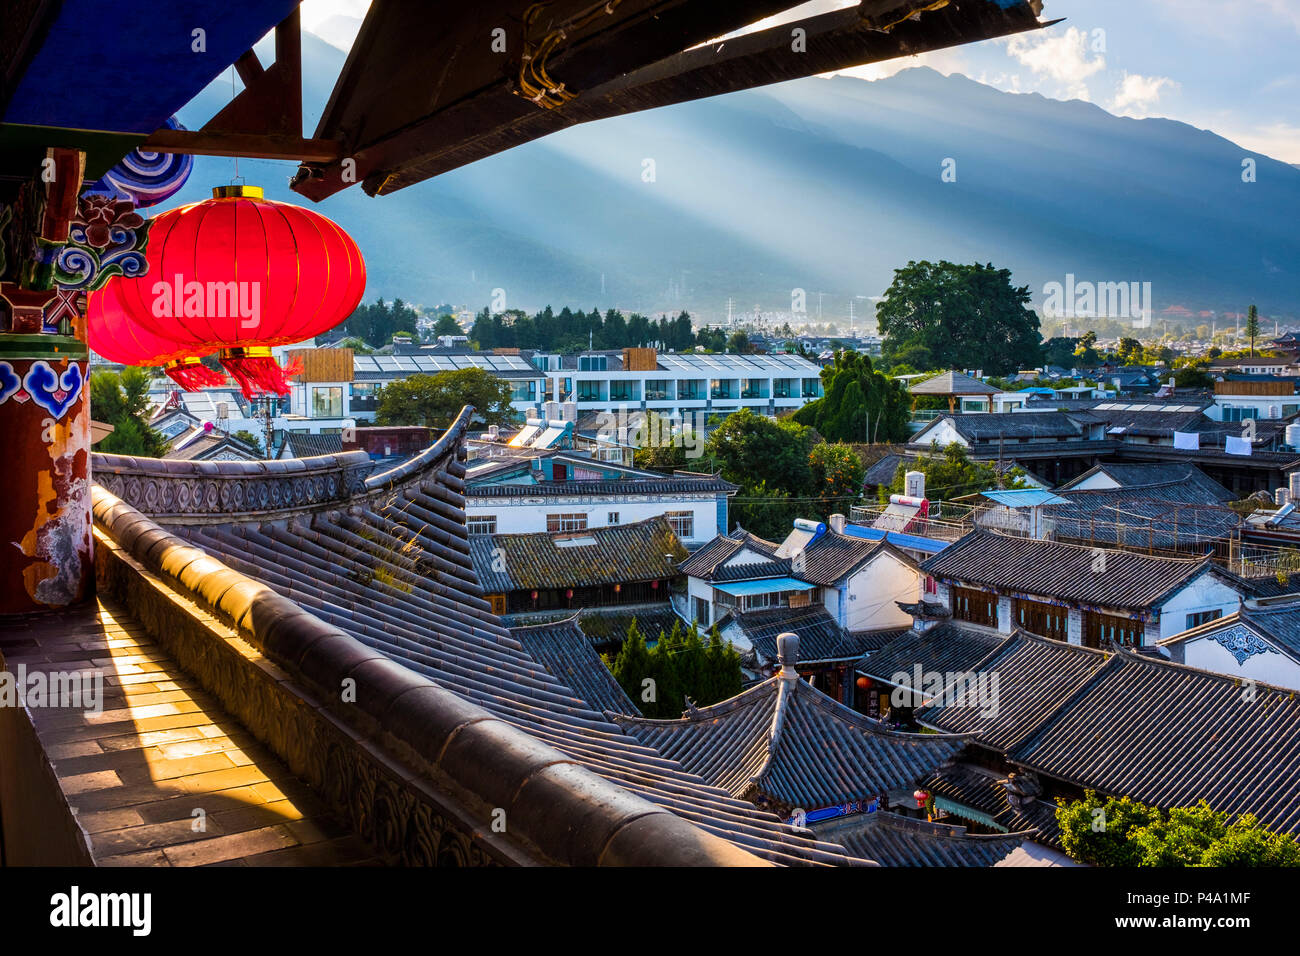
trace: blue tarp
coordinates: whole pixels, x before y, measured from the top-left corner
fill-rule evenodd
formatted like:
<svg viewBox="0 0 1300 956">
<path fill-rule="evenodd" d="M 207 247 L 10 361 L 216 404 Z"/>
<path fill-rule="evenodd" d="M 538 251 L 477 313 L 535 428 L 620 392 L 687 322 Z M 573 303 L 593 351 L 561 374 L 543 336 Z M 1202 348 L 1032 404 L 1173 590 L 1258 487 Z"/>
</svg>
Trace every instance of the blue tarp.
<svg viewBox="0 0 1300 956">
<path fill-rule="evenodd" d="M 816 585 L 810 584 L 791 577 L 777 578 L 715 585 L 716 589 L 733 596 L 745 596 L 786 591 L 803 591 L 815 589 Z"/>
<path fill-rule="evenodd" d="M 932 553 L 938 553 L 948 546 L 950 542 L 921 536 L 855 525 L 850 524 L 845 527 L 845 535 L 878 541 L 886 538 L 890 543 L 899 548 Z"/>
<path fill-rule="evenodd" d="M 989 490 L 980 493 L 986 498 L 1008 507 L 1034 507 L 1043 505 L 1068 504 L 1068 500 L 1043 489 L 1014 489 L 1010 490 Z"/>
</svg>

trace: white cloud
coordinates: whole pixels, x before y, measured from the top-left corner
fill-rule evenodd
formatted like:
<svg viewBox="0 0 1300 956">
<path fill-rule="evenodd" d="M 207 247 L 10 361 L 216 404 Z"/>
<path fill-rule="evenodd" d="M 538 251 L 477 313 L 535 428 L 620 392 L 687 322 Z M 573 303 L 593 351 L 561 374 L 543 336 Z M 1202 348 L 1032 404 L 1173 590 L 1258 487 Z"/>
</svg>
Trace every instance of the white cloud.
<svg viewBox="0 0 1300 956">
<path fill-rule="evenodd" d="M 1166 89 L 1177 89 L 1180 85 L 1168 77 L 1146 76 L 1138 74 L 1130 74 L 1125 70 L 1119 89 L 1110 106 L 1110 111 L 1118 115 L 1141 118 L 1151 115 L 1151 110 L 1159 101 L 1162 91 Z"/>
<path fill-rule="evenodd" d="M 1088 79 L 1106 68 L 1104 52 L 1089 58 L 1089 34 L 1072 26 L 1060 35 L 1028 34 L 1014 35 L 1006 40 L 1007 53 L 1038 76 L 1054 81 L 1058 86 L 1060 95 L 1089 101 Z"/>
</svg>

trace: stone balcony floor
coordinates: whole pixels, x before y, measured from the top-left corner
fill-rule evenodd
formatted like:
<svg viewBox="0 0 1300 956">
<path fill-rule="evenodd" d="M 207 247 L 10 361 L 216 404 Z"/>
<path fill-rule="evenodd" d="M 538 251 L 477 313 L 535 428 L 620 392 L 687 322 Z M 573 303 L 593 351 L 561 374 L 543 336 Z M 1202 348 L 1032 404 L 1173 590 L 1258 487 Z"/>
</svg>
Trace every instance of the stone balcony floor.
<svg viewBox="0 0 1300 956">
<path fill-rule="evenodd" d="M 101 866 L 302 865 L 377 865 L 367 845 L 328 813 L 319 799 L 272 754 L 258 743 L 157 646 L 121 606 L 100 598 L 57 613 L 0 620 L 0 652 L 11 674 L 25 664 L 27 674 L 78 671 L 102 673 L 102 712 L 75 707 L 29 709 L 40 741 L 79 824 L 88 835 L 96 863 Z"/>
</svg>

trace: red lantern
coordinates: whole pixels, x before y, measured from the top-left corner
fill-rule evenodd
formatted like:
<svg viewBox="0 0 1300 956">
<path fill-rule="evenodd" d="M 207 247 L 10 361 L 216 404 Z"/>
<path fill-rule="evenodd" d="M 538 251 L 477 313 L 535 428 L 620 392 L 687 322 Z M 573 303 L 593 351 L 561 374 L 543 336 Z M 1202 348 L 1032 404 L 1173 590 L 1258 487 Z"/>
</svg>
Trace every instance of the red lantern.
<svg viewBox="0 0 1300 956">
<path fill-rule="evenodd" d="M 573 589 L 566 589 L 566 598 L 571 600 L 574 594 Z"/>
<path fill-rule="evenodd" d="M 213 189 L 213 198 L 155 216 L 146 251 L 148 270 L 142 277 L 115 277 L 121 305 L 129 318 L 149 332 L 197 355 L 221 349 L 223 364 L 248 396 L 257 391 L 289 392 L 284 370 L 271 358 L 270 347 L 302 341 L 329 330 L 348 316 L 360 301 L 365 285 L 365 265 L 356 243 L 331 220 L 304 208 L 264 199 L 260 187 L 226 186 Z"/>
<path fill-rule="evenodd" d="M 916 805 L 919 810 L 924 808 L 929 797 L 929 793 L 923 790 L 919 789 L 913 792 L 913 796 L 916 801 Z"/>
<path fill-rule="evenodd" d="M 621 584 L 615 583 L 614 588 L 615 592 L 617 593 L 621 592 Z"/>
<path fill-rule="evenodd" d="M 651 586 L 652 590 L 657 590 L 659 585 L 659 580 L 655 580 L 651 582 Z"/>
<path fill-rule="evenodd" d="M 90 347 L 105 359 L 127 365 L 163 365 L 166 374 L 187 390 L 224 384 L 226 376 L 202 364 L 198 356 L 189 354 L 174 341 L 160 337 L 141 327 L 129 318 L 121 304 L 116 283 L 111 282 L 100 292 L 89 296 L 87 307 L 87 334 Z"/>
<path fill-rule="evenodd" d="M 864 676 L 859 676 L 856 680 L 856 684 L 857 688 L 864 691 L 868 690 L 872 687 L 872 683 L 870 679 Z"/>
<path fill-rule="evenodd" d="M 538 591 L 534 589 L 531 593 L 531 600 L 536 601 L 538 597 Z"/>
</svg>

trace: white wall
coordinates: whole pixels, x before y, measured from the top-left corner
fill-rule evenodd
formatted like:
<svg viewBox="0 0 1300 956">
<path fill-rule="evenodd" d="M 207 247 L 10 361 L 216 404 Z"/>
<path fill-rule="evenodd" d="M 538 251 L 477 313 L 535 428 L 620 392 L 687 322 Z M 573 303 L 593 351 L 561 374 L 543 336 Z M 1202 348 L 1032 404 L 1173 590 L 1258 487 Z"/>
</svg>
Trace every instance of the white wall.
<svg viewBox="0 0 1300 956">
<path fill-rule="evenodd" d="M 1209 636 L 1186 641 L 1182 643 L 1183 661 L 1186 665 L 1235 677 L 1254 680 L 1300 690 L 1300 663 L 1280 653 L 1259 653 L 1251 655 L 1243 664 L 1238 664 L 1236 658 L 1225 648 Z"/>
<path fill-rule="evenodd" d="M 681 541 L 689 550 L 703 545 L 725 530 L 717 527 L 717 501 L 714 497 L 673 499 L 660 496 L 593 496 L 585 495 L 561 496 L 551 495 L 527 497 L 473 497 L 471 489 L 465 508 L 467 517 L 494 515 L 497 519 L 496 533 L 504 534 L 546 532 L 548 514 L 587 514 L 587 528 L 610 527 L 609 512 L 618 512 L 620 525 L 632 524 L 673 511 L 691 511 L 694 515 L 693 535 Z"/>
<path fill-rule="evenodd" d="M 1070 490 L 1088 490 L 1111 489 L 1120 487 L 1119 483 L 1109 476 L 1100 472 L 1094 474 L 1072 486 Z"/>
<path fill-rule="evenodd" d="M 913 603 L 920 599 L 924 576 L 919 571 L 890 554 L 886 553 L 877 556 L 848 580 L 844 593 L 848 600 L 836 601 L 836 610 L 831 612 L 842 626 L 851 631 L 872 630 L 896 627 L 910 627 L 913 622 L 912 616 L 898 608 L 896 602 Z"/>
<path fill-rule="evenodd" d="M 1159 630 L 1158 637 L 1152 634 L 1154 628 L 1148 627 L 1145 642 L 1149 645 L 1187 630 L 1186 615 L 1216 609 L 1221 610 L 1224 616 L 1236 612 L 1240 606 L 1240 594 L 1208 570 L 1200 574 L 1160 607 Z"/>
<path fill-rule="evenodd" d="M 937 441 L 940 447 L 945 447 L 953 442 L 969 447 L 969 443 L 961 437 L 948 419 L 940 419 L 923 434 L 915 436 L 909 441 L 927 444 L 933 441 Z"/>
</svg>

